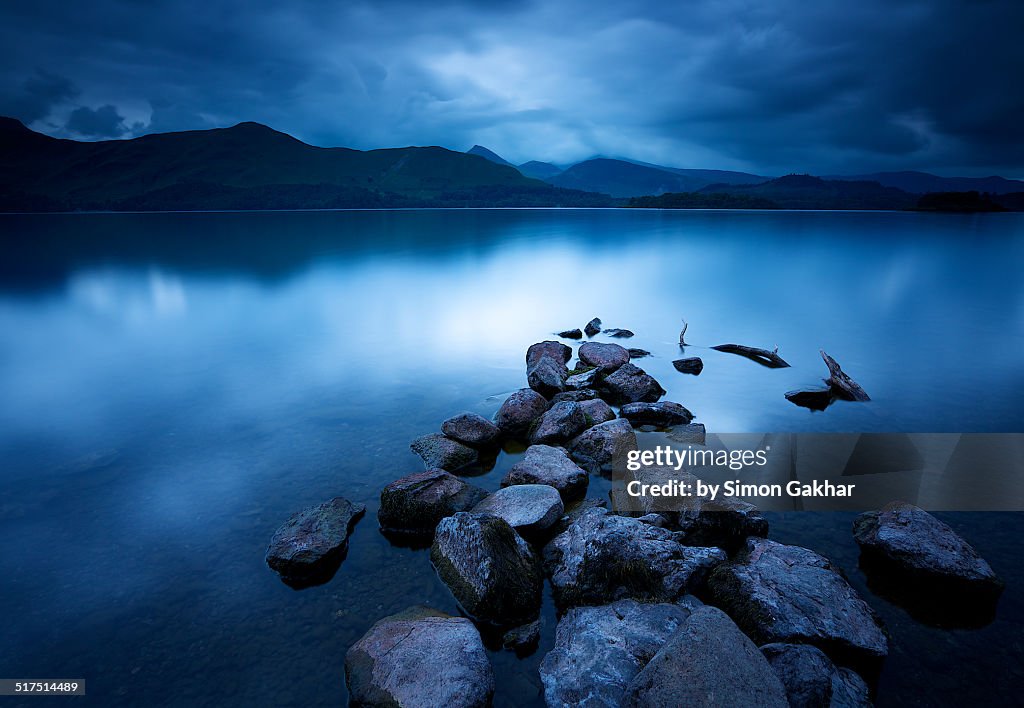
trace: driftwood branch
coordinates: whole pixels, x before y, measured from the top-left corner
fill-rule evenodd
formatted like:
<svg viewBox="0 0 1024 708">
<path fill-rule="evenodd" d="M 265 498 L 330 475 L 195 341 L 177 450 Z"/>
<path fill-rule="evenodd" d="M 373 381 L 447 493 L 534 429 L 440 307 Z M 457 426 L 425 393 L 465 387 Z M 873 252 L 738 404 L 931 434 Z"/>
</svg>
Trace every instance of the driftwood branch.
<svg viewBox="0 0 1024 708">
<path fill-rule="evenodd" d="M 750 359 L 768 368 L 785 368 L 791 366 L 777 354 L 777 346 L 774 352 L 758 348 L 735 344 L 723 344 L 712 347 L 712 349 L 728 353 L 733 353 Z"/>
<path fill-rule="evenodd" d="M 869 401 L 870 398 L 863 388 L 845 373 L 837 362 L 821 349 L 820 353 L 830 372 L 830 377 L 825 380 L 837 397 L 853 401 Z"/>
<path fill-rule="evenodd" d="M 684 347 L 688 345 L 685 341 L 685 335 L 688 328 L 688 323 L 683 319 L 683 326 L 681 331 L 679 335 L 679 347 Z"/>
</svg>

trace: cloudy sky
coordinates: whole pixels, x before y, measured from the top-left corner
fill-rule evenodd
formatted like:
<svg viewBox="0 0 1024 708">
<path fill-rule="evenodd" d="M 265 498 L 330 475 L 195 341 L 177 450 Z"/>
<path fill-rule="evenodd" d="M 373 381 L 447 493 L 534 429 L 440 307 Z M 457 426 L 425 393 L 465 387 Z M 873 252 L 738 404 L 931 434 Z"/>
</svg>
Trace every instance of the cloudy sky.
<svg viewBox="0 0 1024 708">
<path fill-rule="evenodd" d="M 601 153 L 684 167 L 744 169 L 773 174 L 797 171 L 854 173 L 879 169 L 924 169 L 944 174 L 1024 176 L 1024 40 L 1024 3 L 1019 0 L 690 0 L 645 2 L 470 0 L 377 0 L 373 2 L 170 0 L 91 0 L 87 4 L 36 0 L 4 3 L 0 17 L 0 112 L 53 135 L 83 139 L 123 138 L 151 132 L 227 126 L 245 120 L 257 120 L 317 145 L 365 148 L 437 144 L 462 151 L 479 142 L 514 162 L 536 159 L 566 163 Z"/>
</svg>

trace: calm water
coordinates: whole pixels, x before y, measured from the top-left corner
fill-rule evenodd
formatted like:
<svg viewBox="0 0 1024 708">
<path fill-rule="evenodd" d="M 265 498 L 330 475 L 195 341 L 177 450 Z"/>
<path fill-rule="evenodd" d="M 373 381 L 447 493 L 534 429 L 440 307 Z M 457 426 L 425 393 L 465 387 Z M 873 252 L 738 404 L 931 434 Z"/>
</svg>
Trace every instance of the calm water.
<svg viewBox="0 0 1024 708">
<path fill-rule="evenodd" d="M 600 315 L 607 326 L 633 329 L 632 345 L 654 352 L 642 365 L 714 432 L 789 431 L 1024 432 L 1024 218 L 1020 215 L 582 211 L 399 212 L 0 216 L 0 553 L 5 573 L 0 589 L 0 677 L 84 677 L 94 705 L 336 705 L 344 703 L 343 653 L 376 619 L 420 602 L 456 612 L 454 600 L 432 572 L 426 552 L 392 547 L 376 530 L 377 495 L 385 483 L 423 467 L 407 443 L 463 409 L 491 415 L 508 392 L 524 385 L 523 353 L 529 344 Z M 1008 582 L 994 622 L 978 630 L 946 630 L 925 626 L 866 589 L 846 514 L 773 514 L 773 538 L 814 548 L 835 560 L 888 624 L 894 648 L 879 681 L 879 705 L 1013 702 L 1024 687 L 1024 572 L 1018 551 L 1024 514 L 944 514 Z M 293 511 L 339 494 L 368 505 L 367 517 L 355 529 L 348 558 L 330 584 L 298 592 L 285 587 L 263 563 L 264 548 L 276 527 Z M 817 352 L 824 347 L 874 398 L 868 405 L 840 404 L 814 414 L 785 401 L 786 390 L 817 385 L 826 372 Z M 555 615 L 547 602 L 541 648 L 526 660 L 495 651 L 499 706 L 539 703 L 538 663 L 553 641 Z M 778 348 L 793 368 L 774 371 L 703 347 L 726 342 Z M 689 322 L 687 353 L 706 360 L 701 377 L 683 376 L 671 368 L 682 318 Z M 516 457 L 503 454 L 495 470 L 475 481 L 492 490 Z M 595 479 L 591 496 L 607 490 Z"/>
</svg>

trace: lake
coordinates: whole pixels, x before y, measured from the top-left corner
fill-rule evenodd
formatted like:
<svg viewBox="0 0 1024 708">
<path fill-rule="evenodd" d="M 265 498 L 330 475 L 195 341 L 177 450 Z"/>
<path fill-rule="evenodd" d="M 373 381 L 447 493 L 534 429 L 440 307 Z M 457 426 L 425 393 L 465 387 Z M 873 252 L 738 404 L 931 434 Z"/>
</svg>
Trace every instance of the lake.
<svg viewBox="0 0 1024 708">
<path fill-rule="evenodd" d="M 510 392 L 525 385 L 524 352 L 530 344 L 599 316 L 606 326 L 634 330 L 629 345 L 653 352 L 639 363 L 713 432 L 1024 432 L 1024 214 L 948 215 L 907 213 L 588 210 L 468 210 L 464 211 L 0 215 L 0 482 L 0 553 L 6 573 L 0 589 L 0 678 L 85 678 L 90 705 L 337 705 L 345 702 L 344 651 L 379 618 L 421 602 L 456 613 L 456 603 L 430 567 L 428 552 L 392 546 L 377 530 L 376 511 L 382 486 L 423 467 L 407 444 L 461 410 L 491 415 Z M 877 705 L 1003 703 L 1024 688 L 1024 575 L 1019 550 L 1024 513 L 942 513 L 1007 582 L 994 622 L 978 629 L 942 629 L 921 624 L 867 588 L 850 531 L 851 513 L 770 514 L 773 539 L 807 546 L 832 558 L 883 619 L 893 639 L 878 685 Z M 295 592 L 263 563 L 273 531 L 294 511 L 338 495 L 367 504 L 343 566 L 326 585 Z M 555 614 L 546 594 L 541 647 L 526 659 L 495 650 L 496 706 L 542 705 L 537 665 L 553 643 Z M 784 392 L 818 385 L 827 373 L 818 350 L 832 354 L 874 399 L 813 412 L 787 402 Z M 793 367 L 774 371 L 706 347 L 728 342 L 775 348 Z M 686 355 L 705 359 L 700 377 L 681 375 L 672 366 L 682 321 L 688 322 Z M 494 470 L 472 481 L 491 490 L 519 456 L 502 454 Z M 595 480 L 590 497 L 608 491 Z"/>
</svg>

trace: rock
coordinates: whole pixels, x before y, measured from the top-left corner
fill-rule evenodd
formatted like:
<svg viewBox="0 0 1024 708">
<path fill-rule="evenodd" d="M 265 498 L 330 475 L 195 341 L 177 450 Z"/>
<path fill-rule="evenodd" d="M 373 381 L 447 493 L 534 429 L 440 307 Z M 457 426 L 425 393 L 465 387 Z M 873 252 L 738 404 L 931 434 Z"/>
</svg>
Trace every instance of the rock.
<svg viewBox="0 0 1024 708">
<path fill-rule="evenodd" d="M 530 443 L 535 444 L 551 444 L 564 442 L 574 437 L 586 428 L 586 418 L 582 409 L 577 403 L 570 401 L 562 401 L 554 404 L 548 411 L 543 414 L 530 434 Z"/>
<path fill-rule="evenodd" d="M 578 328 L 569 330 L 565 330 L 557 333 L 557 336 L 564 338 L 574 339 L 577 340 L 582 339 L 584 333 Z"/>
<path fill-rule="evenodd" d="M 554 646 L 541 663 L 540 674 L 544 689 L 544 699 L 548 707 L 571 708 L 578 706 L 617 708 L 621 704 L 627 685 L 686 620 L 700 604 L 694 598 L 688 598 L 680 604 L 648 604 L 626 599 L 602 606 L 569 609 L 558 623 Z"/>
<path fill-rule="evenodd" d="M 530 346 L 526 354 L 527 372 L 527 379 L 529 387 L 545 396 L 549 397 L 565 389 L 565 382 L 568 377 L 568 370 L 565 364 L 572 358 L 572 349 L 562 343 L 553 341 L 544 341 Z"/>
<path fill-rule="evenodd" d="M 613 515 L 603 509 L 589 509 L 562 533 L 551 540 L 544 549 L 544 566 L 550 577 L 556 604 L 560 609 L 588 604 L 600 604 L 624 598 L 670 601 L 700 586 L 709 570 L 727 557 L 723 550 L 715 548 L 683 547 L 669 531 L 645 524 L 636 519 Z"/>
<path fill-rule="evenodd" d="M 502 481 L 502 487 L 521 484 L 547 484 L 558 490 L 564 501 L 581 497 L 585 494 L 589 480 L 586 472 L 574 463 L 563 449 L 544 445 L 533 445 L 527 449 L 524 459 L 519 461 L 511 468 Z"/>
<path fill-rule="evenodd" d="M 496 443 L 500 435 L 500 430 L 495 424 L 479 415 L 467 412 L 453 417 L 443 422 L 441 428 L 442 432 L 448 437 L 469 446 L 476 447 L 485 447 Z"/>
<path fill-rule="evenodd" d="M 607 502 L 603 500 L 593 499 L 583 499 L 575 502 L 566 504 L 566 513 L 551 529 L 552 536 L 560 534 L 579 519 L 587 510 L 594 508 L 607 508 Z"/>
<path fill-rule="evenodd" d="M 499 429 L 506 434 L 513 436 L 524 436 L 533 424 L 548 409 L 548 400 L 529 387 L 515 392 L 505 401 L 495 415 L 495 421 Z"/>
<path fill-rule="evenodd" d="M 378 517 L 381 528 L 391 533 L 406 533 L 414 535 L 432 535 L 439 520 L 458 512 L 469 510 L 486 497 L 488 493 L 443 470 L 433 469 L 406 476 L 387 485 L 381 493 L 381 500 Z"/>
<path fill-rule="evenodd" d="M 623 419 L 614 419 L 591 427 L 571 441 L 568 446 L 569 453 L 573 460 L 589 472 L 597 474 L 602 473 L 610 474 L 615 466 L 625 464 L 625 458 L 629 451 L 638 449 L 636 435 L 629 422 Z"/>
<path fill-rule="evenodd" d="M 535 621 L 516 627 L 505 632 L 502 638 L 502 647 L 513 650 L 518 654 L 523 655 L 530 653 L 537 648 L 540 638 L 540 620 Z"/>
<path fill-rule="evenodd" d="M 703 371 L 703 361 L 698 357 L 691 357 L 689 358 L 684 358 L 671 362 L 676 370 L 682 373 L 698 375 Z"/>
<path fill-rule="evenodd" d="M 480 622 L 500 626 L 511 627 L 537 619 L 540 608 L 543 577 L 539 557 L 503 518 L 485 514 L 460 512 L 441 521 L 438 525 L 431 551 L 431 559 L 442 581 L 447 585 L 468 615 Z"/>
<path fill-rule="evenodd" d="M 668 524 L 666 518 L 660 514 L 652 513 L 637 518 L 638 521 L 659 528 L 665 528 Z"/>
<path fill-rule="evenodd" d="M 587 422 L 587 426 L 590 427 L 616 419 L 615 413 L 607 403 L 599 399 L 586 400 L 579 403 L 580 408 L 583 410 Z"/>
<path fill-rule="evenodd" d="M 347 651 L 345 658 L 345 673 L 352 706 L 402 706 L 408 708 L 443 706 L 457 706 L 461 708 L 482 708 L 490 706 L 495 684 L 493 672 L 479 633 L 468 619 L 450 616 L 429 608 L 413 607 L 401 613 L 381 619 Z"/>
<path fill-rule="evenodd" d="M 676 442 L 687 444 L 700 445 L 702 446 L 706 444 L 706 429 L 704 425 L 700 423 L 691 423 L 681 426 L 677 426 L 667 434 L 668 438 Z"/>
<path fill-rule="evenodd" d="M 964 540 L 947 525 L 929 513 L 907 502 L 891 502 L 880 511 L 863 513 L 855 521 L 853 527 L 854 537 L 868 561 L 878 565 L 888 566 L 885 570 L 896 571 L 910 579 L 932 582 L 943 590 L 962 591 L 998 595 L 1002 588 L 1002 583 L 986 561 Z"/>
<path fill-rule="evenodd" d="M 627 350 L 631 358 L 631 359 L 640 358 L 646 357 L 651 355 L 651 352 L 643 349 L 637 348 L 628 348 Z"/>
<path fill-rule="evenodd" d="M 693 414 L 681 404 L 669 401 L 662 401 L 654 403 L 637 402 L 623 405 L 620 410 L 620 415 L 635 426 L 650 425 L 660 428 L 666 428 L 690 423 L 693 418 Z"/>
<path fill-rule="evenodd" d="M 633 332 L 627 329 L 611 328 L 603 330 L 605 334 L 611 337 L 620 338 L 629 338 L 634 336 Z"/>
<path fill-rule="evenodd" d="M 593 386 L 596 382 L 597 376 L 599 372 L 597 368 L 591 368 L 580 373 L 570 375 L 566 380 L 566 387 L 571 390 L 576 390 L 587 389 Z"/>
<path fill-rule="evenodd" d="M 602 322 L 599 318 L 594 318 L 589 322 L 588 322 L 584 329 L 584 331 L 588 337 L 592 337 L 601 332 L 601 328 Z"/>
<path fill-rule="evenodd" d="M 482 500 L 472 509 L 473 513 L 494 515 L 503 519 L 525 538 L 537 538 L 559 521 L 565 511 L 560 494 L 554 487 L 544 484 L 521 484 L 503 488 Z"/>
<path fill-rule="evenodd" d="M 411 450 L 422 459 L 428 468 L 438 468 L 450 471 L 457 471 L 478 461 L 479 456 L 476 450 L 442 434 L 434 433 L 419 437 L 410 444 Z"/>
<path fill-rule="evenodd" d="M 567 364 L 572 357 L 572 348 L 559 342 L 548 340 L 531 345 L 528 349 L 526 356 L 526 362 L 528 367 L 534 365 L 543 358 L 547 357 L 562 365 Z"/>
<path fill-rule="evenodd" d="M 715 604 L 724 609 L 757 644 L 780 642 L 808 643 L 817 646 L 834 659 L 843 662 L 875 662 L 888 654 L 887 641 L 872 610 L 827 559 L 808 549 L 751 537 L 735 560 L 718 566 L 708 578 L 709 593 Z"/>
<path fill-rule="evenodd" d="M 273 535 L 266 553 L 266 562 L 271 569 L 278 573 L 286 584 L 296 588 L 307 587 L 325 582 L 331 578 L 346 555 L 349 533 L 365 512 L 365 505 L 355 504 L 341 497 L 336 497 L 322 504 L 304 509 L 292 515 Z"/>
<path fill-rule="evenodd" d="M 619 345 L 610 343 L 588 342 L 581 345 L 579 351 L 579 359 L 582 364 L 596 367 L 603 372 L 611 372 L 629 362 L 630 356 L 627 350 Z"/>
<path fill-rule="evenodd" d="M 667 706 L 707 707 L 734 706 L 765 708 L 789 708 L 784 687 L 767 660 L 726 614 L 717 608 L 705 606 L 697 609 L 675 634 L 669 638 L 650 661 L 629 683 L 622 705 L 632 708 L 663 708 Z"/>
<path fill-rule="evenodd" d="M 557 394 L 550 399 L 550 406 L 562 402 L 582 402 L 600 398 L 595 390 L 583 388 L 578 390 L 570 390 Z"/>
<path fill-rule="evenodd" d="M 604 378 L 600 385 L 601 390 L 608 401 L 614 405 L 619 405 L 634 402 L 654 402 L 667 393 L 656 380 L 641 369 L 630 363 L 626 363 Z"/>
<path fill-rule="evenodd" d="M 791 708 L 819 708 L 829 706 L 843 707 L 870 706 L 867 684 L 856 673 L 848 669 L 838 669 L 820 649 L 804 644 L 773 643 L 761 647 L 761 651 L 784 686 Z"/>
</svg>

